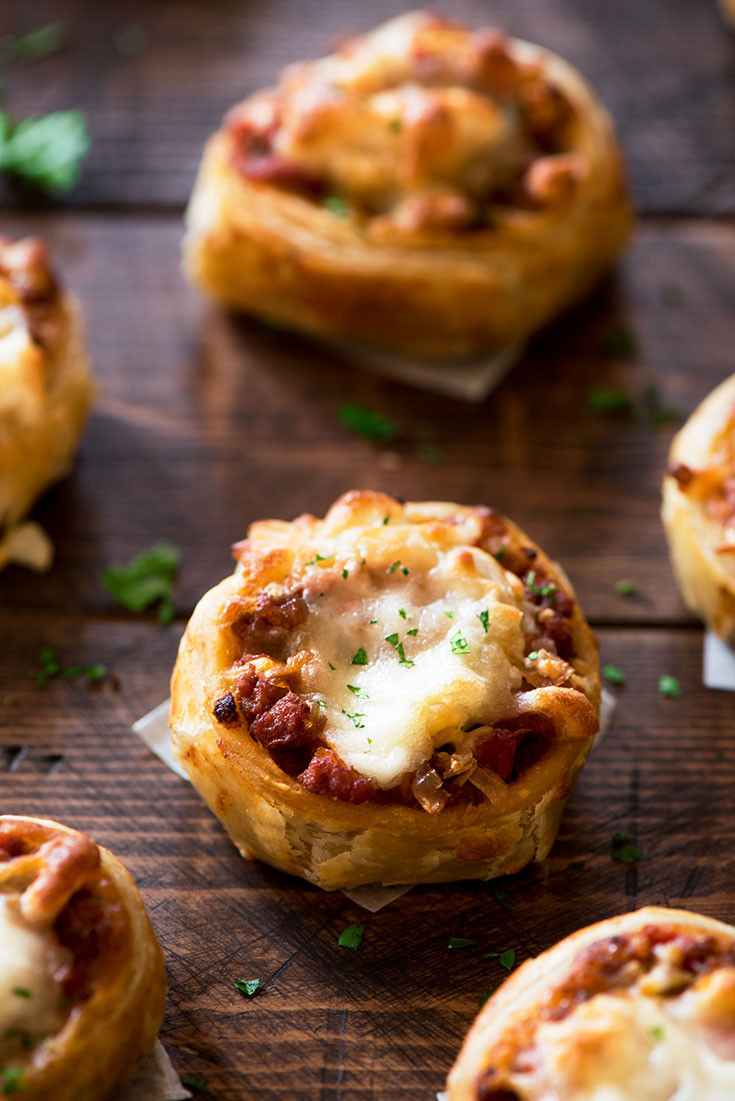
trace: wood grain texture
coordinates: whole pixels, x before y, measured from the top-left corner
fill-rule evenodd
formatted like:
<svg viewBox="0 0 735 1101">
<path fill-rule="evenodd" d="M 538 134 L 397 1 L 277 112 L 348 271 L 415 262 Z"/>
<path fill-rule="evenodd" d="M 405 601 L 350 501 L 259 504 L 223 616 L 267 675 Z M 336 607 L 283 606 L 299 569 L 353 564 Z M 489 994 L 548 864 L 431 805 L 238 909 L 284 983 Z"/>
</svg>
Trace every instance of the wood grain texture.
<svg viewBox="0 0 735 1101">
<path fill-rule="evenodd" d="M 735 319 L 728 305 L 735 269 L 735 229 L 694 223 L 643 227 L 617 281 L 607 285 L 586 307 L 542 336 L 494 394 L 479 406 L 421 393 L 352 367 L 316 345 L 233 318 L 205 304 L 184 286 L 178 270 L 179 222 L 136 218 L 19 216 L 11 221 L 14 232 L 33 231 L 47 235 L 73 288 L 83 300 L 101 395 L 74 475 L 49 494 L 35 513 L 57 542 L 57 568 L 40 579 L 18 569 L 0 575 L 0 601 L 18 607 L 108 611 L 113 607 L 98 581 L 105 564 L 124 561 L 156 539 L 171 538 L 185 555 L 175 599 L 183 612 L 232 568 L 229 548 L 253 520 L 272 515 L 288 519 L 306 510 L 321 514 L 338 494 L 352 487 L 378 488 L 407 497 L 494 504 L 519 523 L 566 568 L 593 623 L 682 621 L 685 615 L 667 565 L 664 536 L 658 518 L 660 482 L 674 423 L 657 428 L 626 415 L 593 412 L 588 405 L 591 391 L 622 389 L 640 401 L 648 386 L 658 387 L 662 403 L 685 414 L 732 369 Z M 338 424 L 337 409 L 348 400 L 385 413 L 398 424 L 401 438 L 387 448 L 356 437 Z M 605 338 L 622 328 L 635 337 L 637 350 L 621 358 L 605 350 Z M 631 598 L 620 598 L 613 587 L 620 578 L 631 578 L 639 591 Z"/>
<path fill-rule="evenodd" d="M 243 862 L 191 788 L 168 771 L 130 732 L 130 721 L 163 698 L 180 628 L 18 612 L 3 617 L 14 644 L 0 671 L 1 760 L 0 805 L 3 811 L 56 816 L 111 848 L 129 865 L 142 889 L 167 959 L 171 988 L 163 1037 L 180 1072 L 206 1077 L 210 1096 L 224 1100 L 293 1098 L 315 1101 L 426 1101 L 441 1084 L 484 990 L 501 982 L 506 971 L 484 953 L 515 948 L 519 963 L 583 924 L 648 903 L 683 905 L 723 919 L 731 916 L 734 839 L 732 796 L 734 773 L 732 695 L 701 688 L 699 630 L 601 630 L 602 656 L 628 673 L 612 731 L 587 764 L 566 811 L 559 840 L 546 863 L 502 882 L 512 892 L 512 911 L 498 904 L 489 885 L 469 883 L 417 889 L 371 916 L 337 893 L 325 893 L 267 868 Z M 39 647 L 52 646 L 64 665 L 105 662 L 120 680 L 118 690 L 57 678 L 41 688 L 33 679 Z M 609 856 L 614 831 L 627 832 L 644 855 L 636 865 L 624 865 Z M 366 924 L 364 944 L 356 954 L 337 946 L 338 935 L 350 923 Z M 662 672 L 678 675 L 683 693 L 676 701 L 659 696 L 656 685 Z M 261 978 L 265 991 L 245 1000 L 233 987 L 234 978 Z M 479 946 L 461 952 L 447 949 L 449 936 L 474 938 Z"/>
<path fill-rule="evenodd" d="M 70 199 L 71 204 L 181 206 L 188 197 L 204 140 L 218 125 L 224 111 L 245 93 L 272 83 L 281 67 L 299 58 L 320 56 L 338 35 L 367 28 L 407 7 L 396 0 L 373 0 L 368 9 L 360 0 L 299 0 L 185 2 L 152 4 L 142 0 L 113 0 L 92 6 L 85 0 L 35 0 L 8 8 L 6 24 L 10 30 L 26 30 L 52 20 L 65 20 L 70 36 L 65 51 L 17 73 L 11 81 L 9 105 L 22 116 L 76 105 L 88 114 L 93 143 L 81 184 Z M 715 0 L 619 0 L 614 5 L 604 0 L 454 0 L 441 6 L 450 16 L 474 25 L 496 24 L 563 54 L 593 82 L 619 125 L 637 206 L 643 212 L 720 214 L 735 213 L 735 74 L 732 39 L 717 11 Z M 138 57 L 121 55 L 119 33 L 130 26 L 144 28 L 146 45 Z"/>
</svg>

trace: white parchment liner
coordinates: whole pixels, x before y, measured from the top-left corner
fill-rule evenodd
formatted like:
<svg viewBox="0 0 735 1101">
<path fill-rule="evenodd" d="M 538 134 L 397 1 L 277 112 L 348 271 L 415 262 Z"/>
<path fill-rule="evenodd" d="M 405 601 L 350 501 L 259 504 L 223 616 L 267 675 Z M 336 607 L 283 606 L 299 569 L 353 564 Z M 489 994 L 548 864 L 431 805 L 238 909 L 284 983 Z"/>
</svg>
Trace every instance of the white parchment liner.
<svg viewBox="0 0 735 1101">
<path fill-rule="evenodd" d="M 183 779 L 188 780 L 186 774 L 173 756 L 169 726 L 170 701 L 166 700 L 133 724 L 132 729 L 145 743 L 169 768 Z M 376 912 L 411 889 L 410 885 L 369 885 L 343 891 L 344 895 L 367 911 Z M 613 693 L 603 686 L 600 716 L 600 729 L 594 740 L 592 751 L 599 745 L 610 728 L 617 700 Z"/>
<path fill-rule="evenodd" d="M 171 1063 L 168 1055 L 160 1041 L 156 1041 L 155 1046 L 147 1056 L 136 1074 L 118 1094 L 116 1101 L 184 1101 L 192 1096 L 183 1086 Z"/>
<path fill-rule="evenodd" d="M 735 648 L 729 646 L 711 631 L 707 631 L 704 638 L 703 657 L 703 680 L 706 687 L 715 689 L 735 691 Z"/>
</svg>

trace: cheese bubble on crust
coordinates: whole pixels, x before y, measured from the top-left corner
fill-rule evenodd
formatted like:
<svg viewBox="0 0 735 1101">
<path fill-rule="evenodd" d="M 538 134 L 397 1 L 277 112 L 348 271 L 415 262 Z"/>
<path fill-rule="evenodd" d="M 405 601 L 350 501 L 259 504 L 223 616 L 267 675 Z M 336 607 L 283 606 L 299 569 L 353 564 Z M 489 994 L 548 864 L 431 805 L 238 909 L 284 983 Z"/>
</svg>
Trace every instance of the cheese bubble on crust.
<svg viewBox="0 0 735 1101">
<path fill-rule="evenodd" d="M 522 1091 L 522 1096 L 542 1100 L 562 1097 L 571 1101 L 678 1101 L 731 1101 L 735 1095 L 735 1060 L 724 1058 L 700 1038 L 689 1022 L 672 1012 L 680 999 L 655 999 L 627 993 L 602 994 L 581 1005 L 561 1022 L 546 1021 L 537 1028 L 530 1057 L 534 1069 L 512 1076 L 513 1086 Z"/>
<path fill-rule="evenodd" d="M 71 952 L 61 946 L 50 928 L 37 929 L 26 923 L 20 914 L 17 897 L 0 897 L 0 1054 L 4 1045 L 12 1043 L 22 1034 L 28 1033 L 34 1037 L 58 1030 L 62 1022 L 60 1003 L 62 991 L 57 975 L 72 959 Z"/>
<path fill-rule="evenodd" d="M 330 569 L 347 574 L 342 583 L 328 584 L 319 568 L 307 576 L 304 593 L 309 616 L 300 634 L 299 646 L 313 655 L 302 671 L 303 693 L 323 709 L 326 721 L 323 737 L 345 763 L 384 788 L 394 785 L 404 774 L 415 771 L 438 747 L 450 741 L 459 751 L 467 737 L 463 727 L 489 723 L 512 714 L 513 694 L 521 687 L 524 646 L 522 585 L 487 553 L 474 547 L 458 546 L 442 549 L 419 539 L 415 528 L 401 529 L 397 543 L 402 545 L 401 558 L 385 558 L 386 549 L 362 545 L 368 566 L 377 565 L 381 575 L 363 568 L 360 540 L 345 532 L 335 543 Z"/>
</svg>

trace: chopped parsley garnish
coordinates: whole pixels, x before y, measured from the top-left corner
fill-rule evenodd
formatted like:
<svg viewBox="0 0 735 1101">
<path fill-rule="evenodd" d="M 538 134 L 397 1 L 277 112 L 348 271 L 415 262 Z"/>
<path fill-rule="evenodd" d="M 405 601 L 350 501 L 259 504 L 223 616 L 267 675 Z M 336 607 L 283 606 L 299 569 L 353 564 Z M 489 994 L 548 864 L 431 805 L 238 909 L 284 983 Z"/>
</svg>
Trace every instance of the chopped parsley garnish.
<svg viewBox="0 0 735 1101">
<path fill-rule="evenodd" d="M 64 46 L 67 37 L 65 26 L 60 22 L 54 22 L 22 35 L 11 37 L 7 40 L 7 44 L 3 43 L 5 56 L 8 61 L 19 64 L 31 62 L 54 53 Z"/>
<path fill-rule="evenodd" d="M 0 111 L 0 169 L 18 177 L 38 188 L 51 191 L 64 191 L 70 189 L 77 180 L 80 162 L 89 147 L 85 118 L 77 109 L 55 112 L 39 118 L 27 118 L 15 124 L 7 113 Z"/>
<path fill-rule="evenodd" d="M 329 195 L 324 200 L 323 206 L 336 216 L 345 219 L 349 218 L 350 214 L 349 208 L 342 198 L 335 195 Z"/>
<path fill-rule="evenodd" d="M 389 643 L 395 649 L 399 656 L 400 664 L 410 668 L 414 666 L 414 662 L 406 658 L 403 643 L 399 640 L 399 636 L 396 632 L 390 635 L 385 637 L 385 641 Z M 412 632 L 406 632 L 410 634 Z"/>
<path fill-rule="evenodd" d="M 40 1035 L 34 1035 L 27 1030 L 22 1028 L 13 1027 L 6 1029 L 2 1035 L 2 1040 L 7 1042 L 18 1041 L 23 1049 L 28 1051 L 33 1049 L 43 1037 Z"/>
<path fill-rule="evenodd" d="M 365 924 L 360 925 L 352 924 L 346 928 L 340 935 L 338 939 L 338 946 L 357 951 L 360 947 L 362 943 L 364 934 Z"/>
<path fill-rule="evenodd" d="M 628 357 L 634 354 L 636 350 L 636 343 L 634 335 L 628 327 L 621 324 L 616 326 L 605 335 L 601 343 L 601 350 L 610 356 L 623 357 Z"/>
<path fill-rule="evenodd" d="M 235 979 L 234 984 L 238 991 L 248 997 L 252 997 L 260 989 L 262 984 L 260 979 L 252 979 L 248 980 L 240 979 Z"/>
<path fill-rule="evenodd" d="M 621 596 L 629 596 L 635 594 L 635 586 L 629 579 L 621 579 L 616 582 L 614 587 L 617 594 Z"/>
<path fill-rule="evenodd" d="M 643 853 L 630 842 L 629 835 L 616 831 L 613 835 L 612 841 L 611 854 L 614 859 L 627 863 L 635 863 L 642 858 Z"/>
<path fill-rule="evenodd" d="M 451 949 L 462 949 L 474 946 L 478 943 L 474 940 L 460 937 L 449 937 L 448 946 Z"/>
<path fill-rule="evenodd" d="M 516 958 L 516 953 L 514 949 L 509 949 L 500 953 L 496 952 L 488 953 L 485 958 L 497 958 L 503 967 L 509 970 L 514 966 Z"/>
<path fill-rule="evenodd" d="M 341 713 L 351 720 L 356 729 L 364 729 L 365 724 L 360 721 L 364 717 L 364 713 L 350 713 L 343 708 Z"/>
<path fill-rule="evenodd" d="M 327 561 L 331 560 L 334 556 L 333 554 L 331 555 L 322 556 L 316 552 L 315 558 L 305 564 L 308 566 L 312 566 L 320 562 Z"/>
<path fill-rule="evenodd" d="M 368 662 L 368 658 L 364 648 L 360 647 L 351 660 L 351 664 L 356 665 L 366 665 Z"/>
<path fill-rule="evenodd" d="M 453 620 L 455 613 L 451 611 L 444 611 L 444 615 L 449 618 Z"/>
<path fill-rule="evenodd" d="M 407 636 L 415 637 L 418 633 L 418 628 L 414 627 L 414 628 L 408 630 L 406 633 Z"/>
<path fill-rule="evenodd" d="M 384 526 L 388 524 L 390 520 L 390 515 L 387 515 L 383 517 L 382 521 L 382 525 Z"/>
<path fill-rule="evenodd" d="M 2 1079 L 2 1095 L 8 1095 L 26 1091 L 28 1087 L 23 1075 L 23 1068 L 13 1067 L 8 1067 L 0 1071 L 0 1079 Z"/>
<path fill-rule="evenodd" d="M 399 645 L 399 637 L 398 633 L 394 633 L 385 637 L 385 641 L 395 648 Z"/>
<path fill-rule="evenodd" d="M 527 656 L 528 660 L 533 661 L 538 660 L 539 655 L 538 651 L 531 651 Z"/>
<path fill-rule="evenodd" d="M 481 1009 L 493 994 L 496 988 L 492 987 L 487 989 L 481 997 L 479 1001 L 479 1006 Z"/>
<path fill-rule="evenodd" d="M 181 1078 L 181 1082 L 185 1087 L 193 1089 L 198 1092 L 208 1092 L 208 1084 L 207 1080 L 200 1076 L 194 1075 L 183 1075 Z"/>
<path fill-rule="evenodd" d="M 651 1026 L 650 1033 L 654 1039 L 658 1042 L 663 1041 L 665 1034 L 665 1030 L 663 1026 L 659 1025 Z"/>
<path fill-rule="evenodd" d="M 527 587 L 530 592 L 536 595 L 547 596 L 551 597 L 553 603 L 555 600 L 554 594 L 557 588 L 556 584 L 552 582 L 546 583 L 540 586 L 536 584 L 536 573 L 534 569 L 527 573 L 525 581 Z"/>
<path fill-rule="evenodd" d="M 345 566 L 342 571 L 342 578 L 345 579 L 348 577 L 348 570 Z"/>
<path fill-rule="evenodd" d="M 398 118 L 394 118 L 389 121 L 388 126 L 391 131 L 395 133 L 400 133 L 403 127 L 402 120 Z"/>
<path fill-rule="evenodd" d="M 494 884 L 490 886 L 490 893 L 494 900 L 502 907 L 508 910 L 513 910 L 513 905 L 512 896 L 510 890 L 498 884 Z"/>
<path fill-rule="evenodd" d="M 482 625 L 486 634 L 489 628 L 489 610 L 486 609 L 481 612 L 477 614 L 476 618 L 478 618 Z"/>
<path fill-rule="evenodd" d="M 450 639 L 451 651 L 454 654 L 463 655 L 469 653 L 469 646 L 466 639 L 461 631 L 457 631 L 455 635 Z"/>
<path fill-rule="evenodd" d="M 342 426 L 365 438 L 380 442 L 388 442 L 395 439 L 398 434 L 398 426 L 392 419 L 377 411 L 366 408 L 353 403 L 345 403 L 338 408 L 337 419 Z M 386 517 L 382 523 L 387 523 L 390 517 Z"/>
<path fill-rule="evenodd" d="M 335 668 L 334 664 L 330 662 L 332 661 L 328 661 L 328 665 L 331 670 L 334 671 L 336 667 Z M 354 660 L 353 663 L 355 663 Z"/>
<path fill-rule="evenodd" d="M 39 652 L 39 659 L 41 663 L 41 669 L 35 673 L 35 678 L 38 683 L 44 685 L 52 677 L 57 676 L 60 672 L 60 666 L 57 658 L 53 650 L 47 646 L 43 646 Z"/>
<path fill-rule="evenodd" d="M 16 996 L 27 999 L 31 998 L 31 992 L 29 989 L 22 987 L 13 987 L 12 993 Z"/>
<path fill-rule="evenodd" d="M 130 560 L 124 567 L 108 567 L 102 574 L 102 584 L 120 604 L 138 614 L 160 600 L 159 622 L 170 623 L 174 613 L 171 596 L 174 580 L 181 558 L 179 549 L 169 542 L 162 541 L 156 543 Z"/>
<path fill-rule="evenodd" d="M 402 573 L 406 576 L 408 575 L 410 571 L 408 567 L 402 565 L 399 559 L 391 564 L 388 570 L 388 574 L 393 574 L 396 570 L 400 568 Z"/>
<path fill-rule="evenodd" d="M 321 699 L 317 699 L 316 701 L 316 705 L 320 707 L 325 708 L 327 707 L 326 701 Z"/>
<path fill-rule="evenodd" d="M 502 544 L 494 553 L 495 559 L 499 562 L 501 561 L 506 552 L 506 547 Z"/>
<path fill-rule="evenodd" d="M 610 412 L 619 413 L 624 413 L 630 416 L 635 416 L 635 404 L 630 394 L 624 390 L 620 389 L 594 388 L 588 391 L 587 400 L 588 407 L 595 412 L 604 413 Z"/>
<path fill-rule="evenodd" d="M 405 609 L 401 608 L 398 610 L 398 614 L 402 619 L 406 620 L 407 616 Z"/>
<path fill-rule="evenodd" d="M 620 685 L 624 684 L 626 679 L 625 673 L 619 668 L 613 665 L 605 665 L 603 668 L 603 675 L 606 680 L 613 684 Z"/>
<path fill-rule="evenodd" d="M 659 677 L 658 686 L 659 693 L 665 696 L 674 697 L 679 696 L 681 691 L 679 683 L 677 679 L 670 675 L 665 674 Z"/>
<path fill-rule="evenodd" d="M 362 692 L 359 686 L 347 684 L 346 688 L 358 698 L 361 699 L 368 699 L 369 697 L 366 693 Z"/>
</svg>

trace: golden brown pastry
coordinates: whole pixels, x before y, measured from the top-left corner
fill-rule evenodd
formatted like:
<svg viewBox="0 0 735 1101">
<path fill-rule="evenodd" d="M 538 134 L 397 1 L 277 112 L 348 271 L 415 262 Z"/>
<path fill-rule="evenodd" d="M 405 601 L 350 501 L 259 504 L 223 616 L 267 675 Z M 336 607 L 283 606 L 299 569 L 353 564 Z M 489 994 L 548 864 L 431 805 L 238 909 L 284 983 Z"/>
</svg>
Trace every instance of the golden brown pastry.
<svg viewBox="0 0 735 1101">
<path fill-rule="evenodd" d="M 672 562 L 682 595 L 688 607 L 722 638 L 735 643 L 735 378 L 734 374 L 714 390 L 700 405 L 673 440 L 663 490 L 663 519 L 669 543 Z"/>
<path fill-rule="evenodd" d="M 735 1094 L 735 927 L 687 911 L 649 907 L 581 929 L 540 956 L 523 964 L 486 1003 L 470 1031 L 448 1079 L 448 1101 L 731 1101 Z"/>
<path fill-rule="evenodd" d="M 188 213 L 184 268 L 198 285 L 227 304 L 284 325 L 333 340 L 346 340 L 404 354 L 447 359 L 464 357 L 523 339 L 585 294 L 614 261 L 628 237 L 631 217 L 618 146 L 609 116 L 580 74 L 555 54 L 492 30 L 469 31 L 436 15 L 413 11 L 343 44 L 332 56 L 286 68 L 278 87 L 255 94 L 231 110 L 219 132 L 209 139 Z"/>
<path fill-rule="evenodd" d="M 17 1094 L 27 1101 L 107 1101 L 128 1080 L 153 1044 L 162 1021 L 166 992 L 163 958 L 133 878 L 116 857 L 83 834 L 55 822 L 26 817 L 0 816 L 0 1094 Z"/>
<path fill-rule="evenodd" d="M 200 601 L 184 634 L 173 676 L 171 719 L 174 753 L 243 855 L 260 859 L 331 889 L 375 883 L 416 883 L 499 876 L 547 856 L 564 804 L 597 730 L 600 693 L 596 644 L 563 574 L 523 532 L 492 510 L 445 503 L 406 503 L 377 492 L 354 491 L 337 500 L 322 521 L 306 514 L 291 523 L 272 520 L 252 524 L 246 541 L 234 547 L 238 568 Z"/>
<path fill-rule="evenodd" d="M 36 524 L 15 527 L 47 485 L 64 476 L 70 468 L 94 393 L 85 347 L 80 313 L 74 301 L 62 291 L 52 270 L 44 243 L 32 237 L 14 242 L 0 236 L 0 569 L 10 557 L 44 569 L 50 562 L 48 546 L 43 552 L 43 539 Z M 34 546 L 42 551 L 39 559 L 34 554 Z"/>
</svg>

